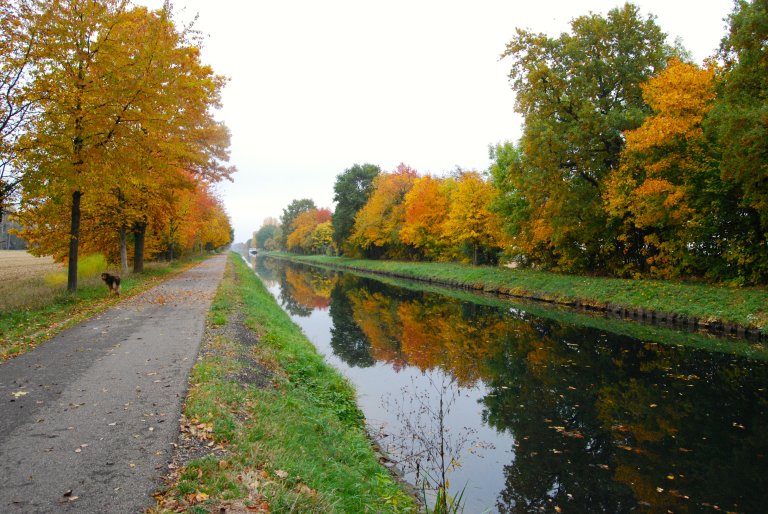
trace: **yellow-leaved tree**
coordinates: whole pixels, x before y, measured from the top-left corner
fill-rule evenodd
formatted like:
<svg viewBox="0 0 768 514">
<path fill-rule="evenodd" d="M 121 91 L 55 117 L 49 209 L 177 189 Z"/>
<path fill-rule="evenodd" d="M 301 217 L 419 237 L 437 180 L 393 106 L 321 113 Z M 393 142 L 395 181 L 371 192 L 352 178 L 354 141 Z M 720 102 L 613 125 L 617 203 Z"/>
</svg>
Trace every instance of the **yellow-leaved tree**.
<svg viewBox="0 0 768 514">
<path fill-rule="evenodd" d="M 449 259 L 455 256 L 455 252 L 451 252 L 445 234 L 444 226 L 451 201 L 451 193 L 456 184 L 453 178 L 442 179 L 429 176 L 424 176 L 415 180 L 413 187 L 405 196 L 405 214 L 400 234 L 401 241 L 418 249 L 427 260 Z"/>
<path fill-rule="evenodd" d="M 446 221 L 443 226 L 444 237 L 454 245 L 457 249 L 461 249 L 473 264 L 478 264 L 482 262 L 497 263 L 498 255 L 507 243 L 507 237 L 504 233 L 502 219 L 490 209 L 499 193 L 497 189 L 477 172 L 465 172 L 457 180 L 456 186 L 451 198 L 451 202 Z"/>
<path fill-rule="evenodd" d="M 626 144 L 619 167 L 613 170 L 607 179 L 603 196 L 605 208 L 608 214 L 623 221 L 623 230 L 620 236 L 627 253 L 625 273 L 649 272 L 655 276 L 670 277 L 684 271 L 684 263 L 693 234 L 702 214 L 696 204 L 703 195 L 704 184 L 713 177 L 717 178 L 716 167 L 710 160 L 702 126 L 703 119 L 712 107 L 715 96 L 714 84 L 715 72 L 713 67 L 704 68 L 672 58 L 666 69 L 642 85 L 643 97 L 653 112 L 639 128 L 625 132 Z"/>
<path fill-rule="evenodd" d="M 79 247 L 107 246 L 119 240 L 122 267 L 127 268 L 127 233 L 132 233 L 134 248 L 134 271 L 142 272 L 147 228 L 172 216 L 179 195 L 204 183 L 230 178 L 234 169 L 222 164 L 228 159 L 229 131 L 212 117 L 211 110 L 219 105 L 224 79 L 200 62 L 200 51 L 186 29 L 179 32 L 171 19 L 169 2 L 161 10 L 151 11 L 143 7 L 131 8 L 126 1 L 32 0 L 29 16 L 39 35 L 34 54 L 34 72 L 30 90 L 39 101 L 39 114 L 26 137 L 31 151 L 25 155 L 22 221 L 33 252 L 65 258 L 69 263 L 68 290 L 77 290 L 76 270 Z M 64 215 L 69 219 L 67 233 L 62 233 Z"/>
</svg>

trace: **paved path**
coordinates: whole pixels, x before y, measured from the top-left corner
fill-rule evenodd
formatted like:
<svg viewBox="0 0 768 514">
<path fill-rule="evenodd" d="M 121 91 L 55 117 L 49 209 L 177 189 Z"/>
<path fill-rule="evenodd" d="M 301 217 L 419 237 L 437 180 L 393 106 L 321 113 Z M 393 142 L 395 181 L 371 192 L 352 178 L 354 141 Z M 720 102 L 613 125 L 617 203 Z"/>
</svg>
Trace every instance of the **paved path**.
<svg viewBox="0 0 768 514">
<path fill-rule="evenodd" d="M 177 437 L 181 402 L 185 395 L 189 370 L 195 361 L 203 333 L 205 317 L 224 271 L 226 256 L 217 256 L 138 296 L 124 301 L 93 319 L 69 329 L 35 350 L 0 365 L 0 513 L 66 512 L 87 513 L 136 513 L 154 504 L 151 492 L 158 488 L 171 454 L 171 444 Z"/>
</svg>

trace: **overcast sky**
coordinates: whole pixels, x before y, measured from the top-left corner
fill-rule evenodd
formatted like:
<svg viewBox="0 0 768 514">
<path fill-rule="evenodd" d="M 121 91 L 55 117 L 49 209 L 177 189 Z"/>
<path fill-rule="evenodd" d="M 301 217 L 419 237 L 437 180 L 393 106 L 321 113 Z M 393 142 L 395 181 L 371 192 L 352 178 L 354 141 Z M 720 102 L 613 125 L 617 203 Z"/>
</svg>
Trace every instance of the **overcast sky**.
<svg viewBox="0 0 768 514">
<path fill-rule="evenodd" d="M 489 166 L 488 144 L 520 138 L 522 120 L 514 111 L 514 95 L 507 80 L 510 63 L 498 59 L 517 27 L 555 35 L 568 30 L 570 19 L 591 12 L 603 14 L 624 2 L 616 0 L 377 0 L 173 0 L 178 22 L 187 22 L 199 14 L 196 26 L 204 35 L 203 60 L 229 79 L 219 116 L 232 131 L 232 162 L 238 169 L 234 183 L 219 187 L 234 227 L 236 243 L 246 241 L 267 217 L 278 217 L 293 199 L 310 198 L 320 207 L 332 208 L 334 177 L 355 163 L 373 163 L 390 172 L 402 161 L 422 173 L 441 174 L 456 168 L 483 170 Z M 644 15 L 654 14 L 672 44 L 678 36 L 699 63 L 714 52 L 726 31 L 725 19 L 732 9 L 733 0 L 635 0 Z M 139 0 L 150 7 L 160 7 L 163 0 Z"/>
</svg>

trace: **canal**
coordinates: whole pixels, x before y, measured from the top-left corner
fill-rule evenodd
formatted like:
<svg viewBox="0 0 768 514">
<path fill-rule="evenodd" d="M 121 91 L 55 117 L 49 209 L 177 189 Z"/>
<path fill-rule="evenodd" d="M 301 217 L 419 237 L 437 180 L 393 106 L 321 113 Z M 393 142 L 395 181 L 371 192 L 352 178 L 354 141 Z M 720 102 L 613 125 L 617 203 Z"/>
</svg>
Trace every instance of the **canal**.
<svg viewBox="0 0 768 514">
<path fill-rule="evenodd" d="M 496 512 L 732 512 L 763 513 L 768 503 L 768 365 L 764 353 L 744 342 L 718 341 L 736 351 L 717 351 L 707 347 L 706 336 L 600 318 L 461 292 L 393 282 L 257 256 L 249 261 L 275 297 L 327 359 L 355 385 L 370 432 L 410 483 L 433 485 L 446 478 L 451 495 L 461 495 L 465 513 Z"/>
</svg>

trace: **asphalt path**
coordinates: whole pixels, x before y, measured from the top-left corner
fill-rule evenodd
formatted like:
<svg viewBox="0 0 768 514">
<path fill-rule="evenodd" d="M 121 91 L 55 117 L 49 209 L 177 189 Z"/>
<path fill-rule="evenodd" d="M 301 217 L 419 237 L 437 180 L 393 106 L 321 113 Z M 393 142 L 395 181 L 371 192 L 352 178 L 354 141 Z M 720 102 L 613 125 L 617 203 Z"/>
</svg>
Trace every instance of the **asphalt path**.
<svg viewBox="0 0 768 514">
<path fill-rule="evenodd" d="M 205 318 L 225 268 L 226 256 L 217 256 L 135 297 L 123 301 L 107 311 L 64 332 L 38 348 L 0 365 L 0 513 L 66 512 L 87 513 L 137 513 L 154 504 L 152 493 L 157 489 L 171 459 L 172 443 L 178 438 L 181 403 L 186 393 L 188 373 L 196 358 L 204 330 Z"/>
</svg>

